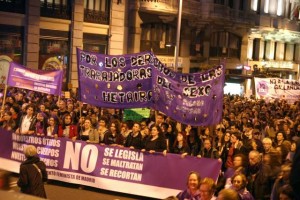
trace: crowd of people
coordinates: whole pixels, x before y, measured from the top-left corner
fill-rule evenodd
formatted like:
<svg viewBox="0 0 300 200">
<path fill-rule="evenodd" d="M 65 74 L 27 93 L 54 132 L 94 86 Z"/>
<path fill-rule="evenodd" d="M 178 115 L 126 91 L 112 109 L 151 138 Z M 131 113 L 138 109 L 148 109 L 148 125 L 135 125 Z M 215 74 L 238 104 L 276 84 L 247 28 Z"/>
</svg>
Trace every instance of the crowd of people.
<svg viewBox="0 0 300 200">
<path fill-rule="evenodd" d="M 56 96 L 13 88 L 9 88 L 6 99 L 0 99 L 5 102 L 1 113 L 0 126 L 4 129 L 13 131 L 17 134 L 30 135 L 36 135 L 42 137 L 66 137 L 72 140 L 81 140 L 91 143 L 103 145 L 122 146 L 151 152 L 160 152 L 164 154 L 171 153 L 179 154 L 183 157 L 190 156 L 218 159 L 222 164 L 222 169 L 217 185 L 208 178 L 201 179 L 197 176 L 198 186 L 195 195 L 190 189 L 185 194 L 198 196 L 202 199 L 211 199 L 219 193 L 223 194 L 225 189 L 230 189 L 237 192 L 240 199 L 294 199 L 295 192 L 292 188 L 293 184 L 290 176 L 298 139 L 300 135 L 300 101 L 290 104 L 283 100 L 275 99 L 268 101 L 243 97 L 236 95 L 224 95 L 223 114 L 223 120 L 217 125 L 205 127 L 193 127 L 187 124 L 182 124 L 159 112 L 151 111 L 151 116 L 138 122 L 130 120 L 122 121 L 122 110 L 115 110 L 111 112 L 106 109 L 82 103 L 73 98 L 60 98 Z M 201 184 L 211 188 L 211 196 L 204 198 L 201 190 Z"/>
</svg>

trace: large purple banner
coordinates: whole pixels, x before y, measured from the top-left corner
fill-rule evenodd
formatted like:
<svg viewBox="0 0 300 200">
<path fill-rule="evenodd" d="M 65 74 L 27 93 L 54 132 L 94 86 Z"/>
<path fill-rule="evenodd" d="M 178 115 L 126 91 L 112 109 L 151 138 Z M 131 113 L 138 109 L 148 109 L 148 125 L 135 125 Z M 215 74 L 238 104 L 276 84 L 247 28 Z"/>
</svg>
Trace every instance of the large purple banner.
<svg viewBox="0 0 300 200">
<path fill-rule="evenodd" d="M 59 70 L 51 71 L 37 70 L 26 68 L 24 66 L 11 62 L 8 77 L 8 85 L 15 87 L 31 90 L 44 93 L 57 95 L 61 95 L 62 83 L 63 71 Z"/>
<path fill-rule="evenodd" d="M 216 124 L 221 122 L 223 101 L 223 91 L 225 76 L 224 66 L 221 65 L 200 73 L 185 74 L 172 71 L 166 67 L 158 60 L 156 56 L 149 52 L 134 54 L 115 56 L 111 56 L 86 52 L 77 49 L 78 70 L 79 82 L 79 92 L 80 100 L 87 103 L 101 107 L 118 108 L 142 108 L 146 107 L 153 108 L 160 111 L 181 123 L 197 126 L 204 126 Z"/>
<path fill-rule="evenodd" d="M 216 180 L 218 176 L 221 164 L 218 160 L 193 157 L 188 156 L 182 159 L 180 155 L 170 154 L 164 156 L 161 154 L 151 154 L 133 150 L 126 148 L 121 148 L 91 144 L 80 141 L 73 142 L 65 138 L 57 139 L 43 137 L 19 135 L 1 130 L 0 149 L 0 158 L 1 168 L 10 171 L 19 173 L 19 164 L 26 159 L 23 153 L 24 146 L 28 144 L 35 145 L 41 158 L 46 164 L 49 177 L 51 179 L 90 186 L 115 191 L 157 198 L 164 198 L 171 195 L 176 195 L 178 192 L 186 187 L 186 180 L 187 176 L 190 171 L 196 171 L 200 173 L 202 177 L 210 177 Z"/>
<path fill-rule="evenodd" d="M 150 63 L 152 56 L 150 52 L 115 56 L 111 56 L 86 52 L 77 48 L 78 77 L 79 81 L 79 99 L 84 102 L 102 107 L 115 108 L 138 108 L 149 107 L 152 95 L 151 71 L 152 69 Z"/>
<path fill-rule="evenodd" d="M 162 112 L 176 120 L 182 123 L 198 126 L 206 126 L 216 124 L 221 121 L 223 106 L 223 91 L 225 76 L 224 67 L 221 65 L 201 73 L 194 73 L 188 74 L 176 73 L 166 70 L 162 70 L 156 67 L 152 69 L 153 87 L 153 108 Z"/>
</svg>

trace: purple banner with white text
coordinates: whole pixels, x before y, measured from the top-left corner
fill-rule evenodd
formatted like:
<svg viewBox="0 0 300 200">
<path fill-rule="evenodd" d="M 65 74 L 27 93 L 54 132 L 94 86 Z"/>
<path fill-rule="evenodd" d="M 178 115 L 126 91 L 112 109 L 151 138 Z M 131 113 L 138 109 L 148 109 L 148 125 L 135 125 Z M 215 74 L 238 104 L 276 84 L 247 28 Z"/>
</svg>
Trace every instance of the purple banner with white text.
<svg viewBox="0 0 300 200">
<path fill-rule="evenodd" d="M 86 52 L 77 48 L 78 77 L 79 81 L 79 100 L 94 105 L 101 107 L 116 108 L 140 108 L 149 107 L 151 102 L 152 92 L 151 65 L 149 65 L 152 58 L 151 53 L 147 52 L 143 53 L 113 56 Z"/>
<path fill-rule="evenodd" d="M 49 94 L 57 95 L 61 95 L 63 71 L 61 70 L 50 71 L 38 70 L 30 69 L 18 64 L 11 62 L 9 72 L 8 79 L 7 81 L 9 86 L 21 88 Z"/>
<path fill-rule="evenodd" d="M 157 68 L 152 69 L 153 87 L 153 108 L 162 112 L 179 122 L 196 126 L 205 126 L 217 124 L 221 121 L 223 106 L 223 91 L 225 78 L 224 67 L 221 65 L 201 73 L 192 73 L 188 74 L 176 73 L 168 71 L 160 70 Z"/>
<path fill-rule="evenodd" d="M 187 176 L 190 171 L 196 171 L 200 173 L 202 177 L 210 177 L 216 180 L 218 176 L 221 164 L 218 160 L 193 157 L 189 156 L 182 159 L 180 155 L 172 154 L 168 154 L 164 156 L 158 153 L 152 154 L 129 149 L 91 144 L 80 141 L 73 142 L 64 138 L 56 139 L 43 137 L 18 135 L 0 129 L 1 134 L 0 147 L 0 161 L 2 169 L 18 173 L 20 164 L 25 158 L 23 151 L 25 145 L 31 144 L 37 147 L 38 153 L 47 166 L 47 171 L 50 179 L 90 186 L 103 189 L 149 197 L 160 198 L 164 198 L 171 195 L 175 195 L 186 187 L 186 180 Z"/>
</svg>

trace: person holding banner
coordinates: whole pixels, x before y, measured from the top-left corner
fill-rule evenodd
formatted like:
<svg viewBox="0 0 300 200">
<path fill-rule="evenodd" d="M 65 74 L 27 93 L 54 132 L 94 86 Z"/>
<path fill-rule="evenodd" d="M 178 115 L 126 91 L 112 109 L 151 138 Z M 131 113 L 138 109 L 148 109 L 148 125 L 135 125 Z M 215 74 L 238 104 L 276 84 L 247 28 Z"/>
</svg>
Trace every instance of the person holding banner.
<svg viewBox="0 0 300 200">
<path fill-rule="evenodd" d="M 46 114 L 42 112 L 39 112 L 37 115 L 36 131 L 36 135 L 41 136 L 43 136 L 47 134 L 47 129 L 48 123 L 46 122 L 48 122 Z"/>
<path fill-rule="evenodd" d="M 2 128 L 6 130 L 11 131 L 15 130 L 16 124 L 16 123 L 12 118 L 12 113 L 10 111 L 6 111 L 3 115 L 3 121 L 1 121 L 1 128 Z"/>
<path fill-rule="evenodd" d="M 176 140 L 173 145 L 173 153 L 177 154 L 181 154 L 182 157 L 185 157 L 186 155 L 190 155 L 190 149 L 187 142 L 187 138 L 185 132 L 178 132 L 176 138 Z"/>
<path fill-rule="evenodd" d="M 16 131 L 17 134 L 33 134 L 35 131 L 36 117 L 34 113 L 35 113 L 35 106 L 31 104 L 30 104 L 26 106 L 26 114 L 22 116 L 21 115 L 20 121 L 18 127 Z"/>
<path fill-rule="evenodd" d="M 108 119 L 106 117 L 102 116 L 101 116 L 99 120 L 98 126 L 99 140 L 101 145 L 104 145 L 105 143 L 105 139 L 109 133 L 109 131 L 107 127 L 108 121 Z"/>
<path fill-rule="evenodd" d="M 164 155 L 166 155 L 167 151 L 167 146 L 165 138 L 162 133 L 160 126 L 155 124 L 151 128 L 151 136 L 148 138 L 146 140 L 144 144 L 144 149 L 143 147 L 142 151 L 149 151 L 150 153 L 159 152 L 163 152 Z"/>
<path fill-rule="evenodd" d="M 58 133 L 58 122 L 59 124 L 57 116 L 50 116 L 48 120 L 48 126 L 47 128 L 46 135 L 50 137 L 57 137 Z"/>
<path fill-rule="evenodd" d="M 99 134 L 97 130 L 92 127 L 92 123 L 89 117 L 84 120 L 83 128 L 79 133 L 78 137 L 77 138 L 81 140 L 86 141 L 88 143 L 93 143 L 98 144 L 99 142 Z"/>
<path fill-rule="evenodd" d="M 17 184 L 21 189 L 21 192 L 32 195 L 44 198 L 47 198 L 46 193 L 44 186 L 44 181 L 45 183 L 48 179 L 48 174 L 47 176 L 46 166 L 44 162 L 40 160 L 38 156 L 36 147 L 32 145 L 29 145 L 25 147 L 24 152 L 26 159 L 21 165 L 20 168 L 20 175 Z"/>
<path fill-rule="evenodd" d="M 178 194 L 177 195 L 178 200 L 188 200 L 186 199 L 193 200 L 200 200 L 200 189 L 199 191 L 200 186 L 201 178 L 199 173 L 194 171 L 191 171 L 188 176 L 187 185 L 187 189 L 184 190 Z"/>
<path fill-rule="evenodd" d="M 132 128 L 132 132 L 126 137 L 126 140 L 124 146 L 127 147 L 134 149 L 141 149 L 143 145 L 142 138 L 142 136 L 140 132 L 140 124 L 136 122 L 135 122 Z"/>
<path fill-rule="evenodd" d="M 116 120 L 112 120 L 110 124 L 110 131 L 105 137 L 105 143 L 106 145 L 117 146 L 123 146 L 124 142 L 124 139 L 121 133 L 120 134 L 121 128 L 121 126 L 119 120 L 115 119 Z"/>
<path fill-rule="evenodd" d="M 74 142 L 76 139 L 78 134 L 77 130 L 77 126 L 73 124 L 71 115 L 69 114 L 65 114 L 62 119 L 62 125 L 59 125 L 58 130 L 58 137 L 65 137 L 73 140 Z"/>
</svg>

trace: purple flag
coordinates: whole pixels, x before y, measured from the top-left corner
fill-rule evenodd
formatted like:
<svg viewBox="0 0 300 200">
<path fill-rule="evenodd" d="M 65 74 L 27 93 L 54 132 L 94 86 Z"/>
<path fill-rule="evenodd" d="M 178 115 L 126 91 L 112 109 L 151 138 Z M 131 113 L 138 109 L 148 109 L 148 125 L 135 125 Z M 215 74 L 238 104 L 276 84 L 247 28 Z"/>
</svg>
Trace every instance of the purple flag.
<svg viewBox="0 0 300 200">
<path fill-rule="evenodd" d="M 44 93 L 57 95 L 61 95 L 62 83 L 63 71 L 59 70 L 51 71 L 38 70 L 30 69 L 18 64 L 11 62 L 9 71 L 8 82 L 7 80 L 9 86 L 16 87 L 31 90 Z"/>
<path fill-rule="evenodd" d="M 201 177 L 210 177 L 216 180 L 222 163 L 215 159 L 210 159 L 187 156 L 182 159 L 180 155 L 174 154 L 168 154 L 164 157 L 161 152 L 152 154 L 131 149 L 108 146 L 104 146 L 96 144 L 88 144 L 82 141 L 78 141 L 74 142 L 66 138 L 61 138 L 57 139 L 44 137 L 25 135 L 19 135 L 0 129 L 1 136 L 0 145 L 0 161 L 2 169 L 18 173 L 20 164 L 25 158 L 23 151 L 25 146 L 29 144 L 36 146 L 40 159 L 46 163 L 49 178 L 66 182 L 85 185 L 109 190 L 157 198 L 164 198 L 168 196 L 175 195 L 180 191 L 186 188 L 186 184 L 187 176 L 190 171 L 196 171 L 200 173 Z"/>
<path fill-rule="evenodd" d="M 116 108 L 138 108 L 149 107 L 152 95 L 152 85 L 151 81 L 152 71 L 151 73 L 152 68 L 150 64 L 152 57 L 151 53 L 147 52 L 134 54 L 111 56 L 86 52 L 77 48 L 78 77 L 79 81 L 79 99 L 84 102 L 101 107 Z"/>
<path fill-rule="evenodd" d="M 152 69 L 153 87 L 153 108 L 162 112 L 174 119 L 182 123 L 197 126 L 204 126 L 217 124 L 221 121 L 223 106 L 223 92 L 225 72 L 224 67 L 221 65 L 201 73 L 185 74 L 168 71 L 167 69 L 163 70 L 156 68 Z"/>
</svg>

